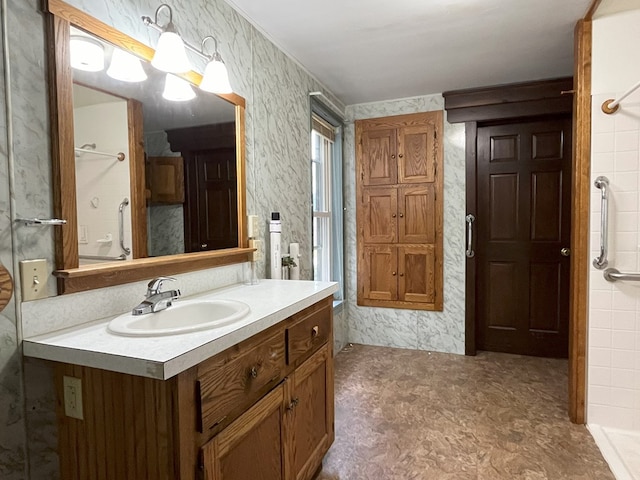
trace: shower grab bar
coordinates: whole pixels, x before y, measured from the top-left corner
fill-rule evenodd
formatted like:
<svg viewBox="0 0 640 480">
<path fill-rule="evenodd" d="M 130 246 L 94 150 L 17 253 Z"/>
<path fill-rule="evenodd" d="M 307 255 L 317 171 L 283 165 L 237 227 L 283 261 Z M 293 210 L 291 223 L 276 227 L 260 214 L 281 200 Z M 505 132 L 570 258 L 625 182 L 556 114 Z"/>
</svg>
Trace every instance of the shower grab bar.
<svg viewBox="0 0 640 480">
<path fill-rule="evenodd" d="M 475 216 L 471 214 L 467 214 L 465 218 L 467 225 L 467 246 L 465 254 L 467 258 L 472 258 L 476 255 L 473 249 L 473 224 L 475 220 Z"/>
<path fill-rule="evenodd" d="M 614 268 L 607 268 L 603 273 L 605 280 L 611 282 L 615 282 L 620 280 L 623 281 L 640 281 L 640 273 L 624 273 Z"/>
<path fill-rule="evenodd" d="M 608 193 L 609 181 L 607 177 L 601 176 L 596 178 L 594 183 L 595 187 L 601 190 L 601 208 L 600 243 L 600 255 L 593 260 L 593 266 L 597 269 L 601 270 L 607 267 L 608 263 L 607 257 L 608 249 Z"/>
<path fill-rule="evenodd" d="M 131 252 L 130 248 L 126 247 L 124 244 L 124 207 L 129 205 L 129 200 L 125 197 L 123 201 L 119 204 L 119 232 L 120 246 L 123 251 L 128 256 Z"/>
<path fill-rule="evenodd" d="M 122 261 L 126 260 L 126 255 L 122 254 L 119 256 L 110 256 L 88 255 L 84 255 L 80 254 L 79 257 L 80 259 L 93 260 L 117 261 Z"/>
</svg>

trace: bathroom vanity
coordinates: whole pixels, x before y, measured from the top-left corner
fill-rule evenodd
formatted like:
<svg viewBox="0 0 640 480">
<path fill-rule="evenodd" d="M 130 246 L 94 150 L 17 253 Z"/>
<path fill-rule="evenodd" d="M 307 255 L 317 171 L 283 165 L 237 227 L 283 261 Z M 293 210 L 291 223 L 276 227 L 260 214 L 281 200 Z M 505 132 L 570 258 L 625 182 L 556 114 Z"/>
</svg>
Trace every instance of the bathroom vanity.
<svg viewBox="0 0 640 480">
<path fill-rule="evenodd" d="M 251 308 L 251 313 L 234 324 L 211 330 L 161 337 L 122 337 L 109 333 L 107 326 L 109 319 L 25 340 L 24 355 L 55 361 L 61 479 L 105 479 L 310 480 L 319 471 L 323 458 L 334 438 L 332 299 L 335 283 L 266 281 L 256 286 L 234 286 L 197 297 L 203 299 L 226 298 L 245 301 Z M 81 403 L 81 409 L 76 404 L 70 413 L 83 418 L 74 418 L 65 414 L 65 396 Z M 81 380 L 81 393 L 76 385 L 69 387 L 69 378 Z"/>
</svg>

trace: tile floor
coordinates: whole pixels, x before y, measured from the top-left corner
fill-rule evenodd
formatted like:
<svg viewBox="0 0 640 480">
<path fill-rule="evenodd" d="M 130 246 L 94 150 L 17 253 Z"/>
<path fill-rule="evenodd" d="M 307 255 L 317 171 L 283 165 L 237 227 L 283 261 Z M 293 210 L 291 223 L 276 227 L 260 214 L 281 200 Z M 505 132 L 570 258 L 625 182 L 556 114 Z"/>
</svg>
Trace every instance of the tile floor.
<svg viewBox="0 0 640 480">
<path fill-rule="evenodd" d="M 345 348 L 336 358 L 336 439 L 326 458 L 318 480 L 510 480 L 614 479 L 586 427 L 570 424 L 566 413 L 567 395 L 567 361 L 482 352 L 475 357 L 356 345 Z"/>
</svg>

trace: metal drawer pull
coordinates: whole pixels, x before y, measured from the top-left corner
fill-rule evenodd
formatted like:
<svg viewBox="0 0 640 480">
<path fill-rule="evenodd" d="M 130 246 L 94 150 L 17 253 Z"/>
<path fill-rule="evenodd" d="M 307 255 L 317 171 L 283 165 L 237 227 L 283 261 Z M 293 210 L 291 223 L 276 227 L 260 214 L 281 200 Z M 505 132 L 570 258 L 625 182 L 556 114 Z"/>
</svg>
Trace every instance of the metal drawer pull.
<svg viewBox="0 0 640 480">
<path fill-rule="evenodd" d="M 319 332 L 319 325 L 318 327 L 317 325 L 312 328 L 312 332 L 311 333 L 314 338 L 318 336 Z"/>
<path fill-rule="evenodd" d="M 258 367 L 254 366 L 250 368 L 250 377 L 254 379 L 257 378 L 258 374 Z"/>
<path fill-rule="evenodd" d="M 600 240 L 600 255 L 593 260 L 593 266 L 597 269 L 601 270 L 607 267 L 608 263 L 607 257 L 608 245 L 608 195 L 609 179 L 603 176 L 600 176 L 595 179 L 594 185 L 601 190 L 601 217 Z"/>
</svg>

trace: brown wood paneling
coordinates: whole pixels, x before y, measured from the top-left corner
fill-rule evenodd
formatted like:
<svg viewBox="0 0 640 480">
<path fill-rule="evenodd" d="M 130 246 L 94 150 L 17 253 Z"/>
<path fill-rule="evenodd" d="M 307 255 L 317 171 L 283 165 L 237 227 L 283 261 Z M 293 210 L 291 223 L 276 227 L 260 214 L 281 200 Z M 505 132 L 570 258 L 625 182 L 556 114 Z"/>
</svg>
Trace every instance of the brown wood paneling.
<svg viewBox="0 0 640 480">
<path fill-rule="evenodd" d="M 143 111 L 141 102 L 134 99 L 128 99 L 127 104 L 129 132 L 129 150 L 131 213 L 132 237 L 132 246 L 133 258 L 144 258 L 148 257 L 147 226 L 147 210 L 145 160 L 143 129 Z"/>
<path fill-rule="evenodd" d="M 364 241 L 367 243 L 392 243 L 396 241 L 397 237 L 398 210 L 397 197 L 397 189 L 394 187 L 373 187 L 367 189 L 363 192 L 362 215 L 364 234 Z"/>
<path fill-rule="evenodd" d="M 561 256 L 561 249 L 570 243 L 570 188 L 561 180 L 570 175 L 571 167 L 569 150 L 570 122 L 569 118 L 550 118 L 545 120 L 499 124 L 478 128 L 477 184 L 478 220 L 476 224 L 477 239 L 476 258 L 478 269 L 476 277 L 477 332 L 478 348 L 529 355 L 566 357 L 568 344 L 568 258 Z M 519 148 L 519 153 L 507 152 L 513 161 L 491 161 L 495 156 L 491 151 L 492 139 L 506 136 L 519 137 L 519 141 L 512 144 Z M 560 280 L 540 286 L 533 284 L 545 278 L 542 264 L 552 264 L 560 273 Z M 554 317 L 560 321 L 559 329 L 549 330 L 531 326 L 543 324 L 542 312 L 559 311 Z M 543 296 L 539 291 L 553 286 L 558 290 L 553 294 L 546 290 Z M 548 302 L 554 305 L 536 305 L 534 301 Z"/>
<path fill-rule="evenodd" d="M 0 263 L 0 312 L 4 309 L 9 302 L 12 296 L 13 290 L 13 281 L 11 276 L 8 270 Z"/>
<path fill-rule="evenodd" d="M 150 202 L 153 204 L 181 204 L 185 202 L 184 179 L 184 159 L 181 157 L 148 157 L 149 171 Z"/>
<path fill-rule="evenodd" d="M 173 430 L 168 413 L 171 407 L 170 382 L 137 377 L 80 366 L 57 364 L 55 368 L 59 430 L 59 448 L 61 477 L 70 480 L 129 478 L 140 480 L 173 480 L 174 457 L 168 453 L 173 451 Z M 84 421 L 64 416 L 64 398 L 63 379 L 65 375 L 80 378 L 83 386 L 83 399 Z M 134 421 L 133 425 L 126 424 L 125 420 L 138 413 L 144 411 L 144 423 Z M 133 473 L 129 469 L 132 465 L 140 465 Z M 134 398 L 131 392 L 141 394 Z M 146 445 L 146 449 L 140 449 L 139 445 Z M 135 445 L 133 449 L 126 448 Z"/>
<path fill-rule="evenodd" d="M 529 331 L 535 331 L 559 333 L 563 322 L 566 323 L 562 317 L 567 315 L 566 307 L 563 310 L 563 304 L 560 294 L 563 293 L 561 264 L 557 262 L 544 263 L 532 263 L 530 269 L 530 284 Z"/>
<path fill-rule="evenodd" d="M 443 153 L 440 139 L 442 135 L 443 115 L 441 111 L 361 120 L 356 123 L 356 156 L 358 255 L 358 304 L 379 307 L 437 310 L 442 309 L 442 239 L 443 232 L 442 203 L 443 176 L 442 171 Z M 386 152 L 397 152 L 388 154 L 396 163 L 395 183 L 386 187 L 370 186 L 368 171 L 372 168 L 371 162 L 379 164 L 378 160 L 368 155 L 367 139 L 370 135 L 376 138 L 377 133 L 389 143 L 396 139 L 396 149 L 384 147 Z M 434 256 L 433 261 L 425 262 L 423 255 L 413 267 L 411 284 L 397 274 L 403 267 L 399 264 L 398 253 L 400 247 L 414 248 L 429 247 L 429 252 Z M 406 288 L 415 289 L 400 298 L 398 292 L 400 283 Z M 384 184 L 393 181 L 392 175 L 384 173 Z M 432 287 L 436 290 L 427 293 L 423 289 Z M 430 268 L 420 272 L 428 262 Z"/>
<path fill-rule="evenodd" d="M 476 347 L 476 294 L 475 281 L 477 268 L 476 267 L 475 251 L 471 257 L 466 256 L 465 269 L 465 355 L 475 356 L 477 352 Z M 477 219 L 477 189 L 476 166 L 477 144 L 477 122 L 467 122 L 465 125 L 465 173 L 466 195 L 466 212 Z M 472 233 L 472 237 L 476 236 L 477 229 L 474 223 Z M 472 245 L 472 252 L 476 248 L 477 237 Z M 465 229 L 465 235 L 468 235 Z"/>
<path fill-rule="evenodd" d="M 284 413 L 284 388 L 281 384 L 236 420 L 220 434 L 202 448 L 202 452 L 205 480 L 286 480 L 283 468 L 284 462 L 282 446 L 284 442 L 282 438 Z"/>
<path fill-rule="evenodd" d="M 399 279 L 398 298 L 402 301 L 429 304 L 436 304 L 439 293 L 437 286 L 436 271 L 436 262 L 435 249 L 433 245 L 426 245 L 424 246 L 406 246 L 398 247 L 398 273 Z"/>
<path fill-rule="evenodd" d="M 398 193 L 398 200 L 402 202 L 398 207 L 398 242 L 403 243 L 436 244 L 436 233 L 437 210 L 436 203 L 436 187 L 432 184 L 424 184 L 426 185 L 407 187 L 400 187 Z"/>
<path fill-rule="evenodd" d="M 463 90 L 444 92 L 446 114 L 449 123 L 490 121 L 530 116 L 564 114 L 571 112 L 572 98 L 562 92 L 572 91 L 573 85 L 572 77 L 506 85 L 492 86 Z"/>
<path fill-rule="evenodd" d="M 247 261 L 248 257 L 256 249 L 242 248 L 235 248 L 216 251 L 148 258 L 135 261 L 108 263 L 65 270 L 57 270 L 52 273 L 63 281 L 60 293 L 74 293 L 92 289 L 144 280 L 164 275 L 171 275 Z"/>
<path fill-rule="evenodd" d="M 488 201 L 490 216 L 490 229 L 489 238 L 494 241 L 507 241 L 516 239 L 519 228 L 518 210 L 519 188 L 519 177 L 517 173 L 498 174 L 490 174 L 489 181 Z"/>
<path fill-rule="evenodd" d="M 426 124 L 417 126 L 399 128 L 397 132 L 398 138 L 398 183 L 404 184 L 411 183 L 435 182 L 435 173 L 437 162 L 434 137 L 435 137 L 435 129 L 433 124 Z"/>
<path fill-rule="evenodd" d="M 391 185 L 396 183 L 397 179 L 397 148 L 396 131 L 393 129 L 389 129 L 370 131 L 361 131 L 356 121 L 356 134 L 358 143 L 362 145 L 362 153 L 368 160 L 367 164 L 363 164 L 363 175 L 362 180 L 365 185 Z"/>
<path fill-rule="evenodd" d="M 531 240 L 536 241 L 549 241 L 558 242 L 562 240 L 561 236 L 562 232 L 562 211 L 557 208 L 558 205 L 562 205 L 562 199 L 560 195 L 562 191 L 563 183 L 562 171 L 554 172 L 533 172 L 531 182 L 532 194 L 531 217 Z"/>
<path fill-rule="evenodd" d="M 197 379 L 200 402 L 202 431 L 206 433 L 234 414 L 242 411 L 280 381 L 285 368 L 285 343 L 282 331 L 278 330 L 270 338 L 262 339 L 258 345 L 246 344 L 229 350 L 199 365 Z"/>
<path fill-rule="evenodd" d="M 571 248 L 570 326 L 569 345 L 569 417 L 573 423 L 585 423 L 587 322 L 589 250 L 590 192 L 591 118 L 591 71 L 592 23 L 586 19 L 576 25 L 574 40 L 574 57 L 575 93 L 574 97 L 572 203 Z"/>
<path fill-rule="evenodd" d="M 497 135 L 491 137 L 490 144 L 489 163 L 505 161 L 508 162 L 518 161 L 519 155 L 519 135 Z"/>
<path fill-rule="evenodd" d="M 363 290 L 362 295 L 362 299 L 379 300 L 397 300 L 397 248 L 388 246 L 366 246 L 363 248 L 364 264 L 368 273 L 362 285 Z"/>
<path fill-rule="evenodd" d="M 322 345 L 326 343 L 331 333 L 332 309 L 333 305 L 325 305 L 324 308 L 317 310 L 288 327 L 286 331 L 287 357 L 287 363 L 292 364 L 309 355 L 316 350 Z"/>
</svg>

